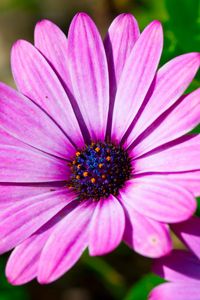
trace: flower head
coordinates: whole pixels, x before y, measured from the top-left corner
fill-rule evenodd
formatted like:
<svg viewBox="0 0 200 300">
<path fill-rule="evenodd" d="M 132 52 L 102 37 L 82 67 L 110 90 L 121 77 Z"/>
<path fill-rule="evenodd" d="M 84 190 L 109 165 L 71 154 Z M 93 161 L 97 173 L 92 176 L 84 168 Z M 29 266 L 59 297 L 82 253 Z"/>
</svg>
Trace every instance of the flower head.
<svg viewBox="0 0 200 300">
<path fill-rule="evenodd" d="M 119 15 L 110 26 L 104 44 L 93 21 L 84 13 L 75 16 L 69 28 L 68 38 L 50 21 L 44 20 L 38 23 L 35 30 L 35 46 L 21 40 L 14 44 L 11 55 L 12 72 L 17 86 L 18 92 L 1 83 L 0 88 L 0 130 L 1 134 L 0 167 L 1 208 L 0 219 L 0 253 L 15 248 L 8 262 L 6 274 L 12 284 L 22 284 L 36 277 L 42 283 L 47 283 L 56 279 L 72 267 L 88 246 L 90 255 L 101 255 L 109 252 L 116 248 L 122 240 L 139 253 L 150 257 L 159 257 L 169 252 L 172 247 L 168 224 L 183 221 L 190 217 L 196 209 L 195 195 L 199 193 L 200 169 L 200 136 L 185 134 L 199 123 L 200 88 L 189 95 L 181 96 L 194 77 L 199 67 L 199 53 L 190 53 L 177 57 L 157 71 L 162 49 L 163 37 L 161 24 L 157 21 L 151 22 L 140 35 L 137 22 L 132 15 L 126 14 Z"/>
</svg>

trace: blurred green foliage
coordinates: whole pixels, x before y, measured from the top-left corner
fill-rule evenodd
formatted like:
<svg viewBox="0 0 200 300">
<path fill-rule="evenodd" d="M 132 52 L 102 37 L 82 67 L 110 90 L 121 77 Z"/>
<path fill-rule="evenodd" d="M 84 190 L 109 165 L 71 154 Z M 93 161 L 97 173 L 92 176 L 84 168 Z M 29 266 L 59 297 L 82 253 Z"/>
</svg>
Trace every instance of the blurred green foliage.
<svg viewBox="0 0 200 300">
<path fill-rule="evenodd" d="M 37 0 L 27 0 L 29 1 L 23 0 L 8 0 L 6 1 L 1 1 L 0 4 L 1 13 L 2 11 L 17 10 L 23 10 L 28 11 L 26 10 L 33 11 L 37 12 L 37 11 L 39 7 L 39 1 Z"/>
<path fill-rule="evenodd" d="M 146 300 L 148 295 L 153 288 L 158 285 L 164 282 L 165 281 L 158 276 L 154 274 L 150 273 L 146 275 L 136 283 L 134 285 L 130 290 L 124 300 Z"/>
<path fill-rule="evenodd" d="M 89 257 L 88 253 L 85 253 L 82 259 L 82 261 L 86 267 L 92 270 L 99 278 L 102 282 L 104 286 L 113 297 L 117 300 L 121 300 L 126 293 L 126 289 L 127 289 L 125 281 L 123 277 L 113 267 L 100 257 L 92 257 L 94 258 Z"/>
<path fill-rule="evenodd" d="M 141 30 L 150 22 L 154 19 L 158 19 L 163 23 L 164 31 L 164 47 L 161 62 L 162 65 L 174 57 L 187 52 L 200 51 L 200 0 L 95 0 L 78 0 L 74 1 L 60 0 L 55 1 L 51 0 L 0 0 L 0 18 L 5 19 L 6 13 L 8 14 L 18 11 L 23 14 L 28 14 L 28 18 L 33 15 L 33 19 L 30 20 L 30 24 L 24 23 L 20 28 L 20 33 L 23 34 L 22 28 L 26 28 L 34 29 L 29 25 L 42 17 L 47 18 L 52 15 L 52 21 L 59 20 L 59 26 L 69 23 L 71 17 L 76 11 L 83 10 L 94 13 L 92 16 L 98 24 L 102 24 L 101 19 L 105 16 L 110 21 L 117 14 L 126 11 L 132 12 L 137 17 Z M 121 300 L 146 300 L 148 294 L 152 288 L 164 281 L 151 273 L 144 276 L 144 269 L 140 260 L 137 265 L 138 257 L 136 256 L 133 265 L 131 259 L 125 270 L 120 266 L 125 263 L 123 260 L 127 253 L 132 256 L 135 255 L 131 251 L 120 248 L 110 255 L 113 259 L 95 258 L 90 258 L 86 253 L 78 265 L 63 278 L 49 288 L 47 287 L 39 287 L 34 283 L 29 284 L 27 288 L 21 287 L 13 287 L 8 284 L 4 275 L 5 259 L 0 258 L 0 300 L 38 300 L 46 298 L 44 295 L 48 294 L 48 300 L 72 299 L 62 296 L 66 286 L 76 287 L 82 284 L 88 290 L 92 291 L 88 299 Z M 22 21 L 17 16 L 15 21 L 12 14 L 11 15 L 12 25 L 9 18 L 3 29 L 1 30 L 5 30 L 5 37 L 9 36 L 6 30 L 10 27 L 13 32 L 12 42 L 14 42 L 19 33 L 18 24 Z M 198 74 L 190 86 L 187 92 L 194 90 L 200 86 L 200 74 Z M 96 280 L 98 286 L 92 287 L 82 279 L 88 277 L 92 276 L 93 282 Z M 197 215 L 200 215 L 200 198 L 197 199 L 198 204 Z M 27 295 L 27 289 L 34 290 L 34 295 Z M 192 133 L 200 133 L 200 126 L 198 126 Z M 66 15 L 62 11 L 66 1 Z M 102 292 L 102 288 L 106 290 L 107 296 Z M 134 276 L 135 268 L 137 268 L 137 276 Z M 32 40 L 32 30 L 29 37 Z M 127 269 L 132 267 L 132 273 Z M 100 2 L 104 4 L 99 7 Z M 25 22 L 29 22 L 25 17 Z M 104 31 L 100 26 L 100 31 Z M 63 19 L 59 19 L 61 15 Z"/>
<path fill-rule="evenodd" d="M 167 32 L 166 38 L 169 34 L 171 38 L 171 46 L 169 45 L 172 50 L 168 52 L 166 44 L 164 50 L 164 59 L 166 56 L 166 60 L 168 60 L 169 56 L 174 57 L 180 54 L 188 52 L 200 52 L 200 0 L 165 0 L 166 8 L 168 12 L 169 18 L 168 22 L 166 24 L 166 34 Z M 187 92 L 190 92 L 200 86 L 200 71 L 188 89 Z"/>
<path fill-rule="evenodd" d="M 195 51 L 200 51 L 200 0 L 166 0 L 166 7 L 168 11 L 169 17 L 169 25 L 177 41 L 177 43 L 181 50 L 186 52 Z"/>
</svg>

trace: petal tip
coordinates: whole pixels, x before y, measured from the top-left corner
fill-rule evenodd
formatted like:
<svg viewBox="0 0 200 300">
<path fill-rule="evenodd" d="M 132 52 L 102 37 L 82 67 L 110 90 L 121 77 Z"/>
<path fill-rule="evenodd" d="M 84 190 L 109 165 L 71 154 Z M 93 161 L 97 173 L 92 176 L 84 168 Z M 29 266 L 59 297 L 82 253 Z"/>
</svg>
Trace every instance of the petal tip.
<svg viewBox="0 0 200 300">
<path fill-rule="evenodd" d="M 158 29 L 162 30 L 162 23 L 158 20 L 154 20 L 146 27 L 150 26 L 149 27 L 153 29 L 157 29 L 160 30 Z"/>
<path fill-rule="evenodd" d="M 108 249 L 107 252 L 104 248 L 103 250 L 99 249 L 94 249 L 90 247 L 89 248 L 89 254 L 91 257 L 100 256 L 106 255 L 114 250 L 117 246 L 115 247 L 112 248 L 114 249 Z"/>
<path fill-rule="evenodd" d="M 130 13 L 122 13 L 118 15 L 118 18 L 120 19 L 124 19 L 131 20 L 136 18 Z"/>
<path fill-rule="evenodd" d="M 11 50 L 12 52 L 12 50 L 17 48 L 21 46 L 22 45 L 28 41 L 26 41 L 22 39 L 18 39 L 20 40 L 16 40 L 13 44 Z"/>
<path fill-rule="evenodd" d="M 89 15 L 87 13 L 83 12 L 81 12 L 77 13 L 74 17 L 74 19 L 83 19 L 81 20 L 86 19 L 90 19 Z"/>
<path fill-rule="evenodd" d="M 160 21 L 156 20 L 155 20 L 151 22 L 149 27 L 153 30 L 152 31 L 157 33 L 158 35 L 159 36 L 163 38 L 163 30 L 162 23 Z"/>
<path fill-rule="evenodd" d="M 198 65 L 198 69 L 200 66 L 200 53 L 198 52 L 194 52 L 193 55 L 194 53 L 194 58 Z"/>
<path fill-rule="evenodd" d="M 44 271 L 46 270 L 42 270 L 39 265 L 39 268 L 37 276 L 37 282 L 42 285 L 46 285 L 54 281 L 55 280 L 57 279 L 52 279 L 51 276 L 51 274 L 46 274 L 48 273 Z"/>
<path fill-rule="evenodd" d="M 11 53 L 11 57 L 12 59 L 12 54 L 16 51 L 18 51 L 22 48 L 30 47 L 31 44 L 27 41 L 22 39 L 18 39 L 20 40 L 15 41 L 13 45 L 12 44 Z"/>
<path fill-rule="evenodd" d="M 12 276 L 6 274 L 6 278 L 8 282 L 9 283 L 14 286 L 20 285 L 20 283 L 17 283 L 19 282 L 15 279 L 17 278 L 12 278 Z"/>
<path fill-rule="evenodd" d="M 36 23 L 35 28 L 36 30 L 38 27 L 42 27 L 51 26 L 53 24 L 50 20 L 46 19 L 42 19 L 40 20 Z"/>
<path fill-rule="evenodd" d="M 39 278 L 39 276 L 37 279 L 38 283 L 42 285 L 46 285 L 50 283 L 47 279 L 43 278 Z"/>
<path fill-rule="evenodd" d="M 119 15 L 118 15 L 115 20 L 116 20 L 120 23 L 124 23 L 128 25 L 132 25 L 138 27 L 138 23 L 135 17 L 130 13 L 123 13 Z M 140 29 L 138 28 L 137 28 L 138 30 Z"/>
<path fill-rule="evenodd" d="M 162 23 L 160 21 L 156 20 L 153 21 L 146 27 L 144 31 L 148 32 L 148 36 L 151 35 L 155 37 L 153 38 L 157 41 L 158 45 L 161 45 L 162 46 L 161 49 L 163 46 L 163 30 Z"/>
<path fill-rule="evenodd" d="M 74 28 L 75 25 L 75 27 L 78 26 L 82 26 L 80 27 L 84 26 L 83 27 L 89 23 L 90 25 L 92 21 L 92 20 L 88 14 L 84 12 L 80 12 L 76 14 L 73 18 L 69 28 L 69 32 L 70 32 L 70 28 Z"/>
</svg>

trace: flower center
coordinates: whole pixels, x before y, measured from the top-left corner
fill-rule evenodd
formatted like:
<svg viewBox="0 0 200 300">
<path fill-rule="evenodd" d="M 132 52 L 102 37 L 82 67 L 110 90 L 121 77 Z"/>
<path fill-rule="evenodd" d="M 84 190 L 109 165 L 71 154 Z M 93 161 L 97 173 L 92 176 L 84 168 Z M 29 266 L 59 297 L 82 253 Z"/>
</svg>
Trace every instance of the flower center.
<svg viewBox="0 0 200 300">
<path fill-rule="evenodd" d="M 125 181 L 129 179 L 131 175 L 131 162 L 127 152 L 122 148 L 111 143 L 98 142 L 100 143 L 92 143 L 81 150 L 77 151 L 74 160 L 70 164 L 72 171 L 69 186 L 77 192 L 79 199 L 93 199 L 98 200 L 101 198 L 107 198 L 111 194 L 118 195 L 119 189 L 123 187 Z"/>
</svg>

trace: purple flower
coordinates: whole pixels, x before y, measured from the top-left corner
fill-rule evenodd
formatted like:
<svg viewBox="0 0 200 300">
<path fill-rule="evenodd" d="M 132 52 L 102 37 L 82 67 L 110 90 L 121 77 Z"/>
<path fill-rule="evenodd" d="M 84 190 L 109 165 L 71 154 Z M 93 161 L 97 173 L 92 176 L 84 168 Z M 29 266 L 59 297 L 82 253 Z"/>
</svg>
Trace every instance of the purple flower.
<svg viewBox="0 0 200 300">
<path fill-rule="evenodd" d="M 122 240 L 140 254 L 151 257 L 159 257 L 169 252 L 172 247 L 168 224 L 187 220 L 197 208 L 194 196 L 200 193 L 200 135 L 185 135 L 198 124 L 200 115 L 200 88 L 189 95 L 181 96 L 196 74 L 200 61 L 198 53 L 185 54 L 174 59 L 157 71 L 162 49 L 163 40 L 162 27 L 158 21 L 152 22 L 140 35 L 136 20 L 129 14 L 120 15 L 111 24 L 104 45 L 92 20 L 84 13 L 75 16 L 70 26 L 67 40 L 57 26 L 46 20 L 37 23 L 35 31 L 35 46 L 21 40 L 14 44 L 11 55 L 12 71 L 19 93 L 4 84 L 0 83 L 0 123 L 1 139 L 0 162 L 1 201 L 0 226 L 0 252 L 3 253 L 15 247 L 8 262 L 6 273 L 10 282 L 14 284 L 22 284 L 36 277 L 40 283 L 52 282 L 72 267 L 88 246 L 90 255 L 102 255 L 115 249 Z"/>
<path fill-rule="evenodd" d="M 168 255 L 155 261 L 153 268 L 154 272 L 169 282 L 161 285 L 153 289 L 149 296 L 148 300 L 174 300 L 174 296 L 176 300 L 198 300 L 200 293 L 200 225 L 200 218 L 195 216 L 186 221 L 173 225 L 172 228 L 176 234 L 181 240 L 192 252 L 181 250 L 174 250 Z"/>
</svg>

